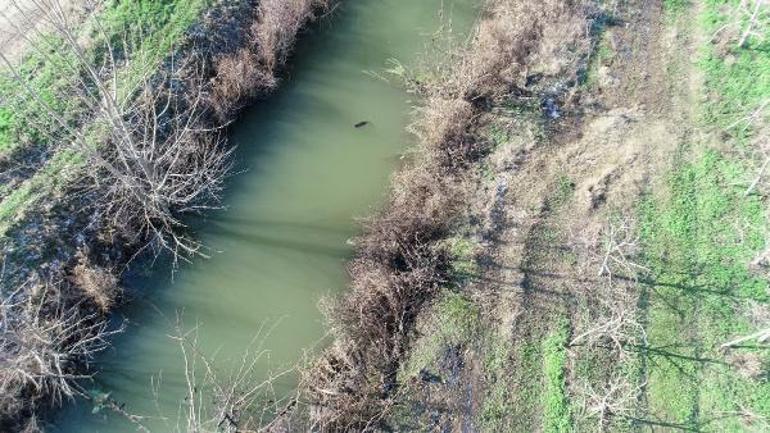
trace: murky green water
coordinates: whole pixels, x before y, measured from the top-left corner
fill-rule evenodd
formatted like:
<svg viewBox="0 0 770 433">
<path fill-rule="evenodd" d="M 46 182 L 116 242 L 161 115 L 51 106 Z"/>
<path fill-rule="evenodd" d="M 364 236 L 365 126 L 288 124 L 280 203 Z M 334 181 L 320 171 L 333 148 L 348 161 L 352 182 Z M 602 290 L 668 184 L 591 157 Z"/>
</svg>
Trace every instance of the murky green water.
<svg viewBox="0 0 770 433">
<path fill-rule="evenodd" d="M 126 405 L 126 411 L 158 418 L 143 421 L 156 432 L 174 432 L 177 414 L 186 392 L 180 347 L 169 337 L 179 316 L 187 329 L 197 326 L 200 349 L 213 360 L 216 368 L 227 372 L 264 326 L 272 329 L 268 335 L 257 339 L 270 351 L 270 362 L 261 362 L 256 375 L 297 362 L 305 349 L 319 344 L 325 332 L 317 301 L 324 295 L 335 295 L 347 285 L 344 264 L 352 252 L 346 241 L 358 232 L 354 217 L 368 215 L 383 199 L 388 179 L 409 139 L 404 130 L 411 109 L 406 93 L 368 75 L 364 71 L 382 71 L 390 57 L 410 64 L 424 49 L 424 43 L 440 25 L 439 9 L 452 16 L 455 30 L 467 29 L 475 16 L 475 0 L 348 0 L 322 28 L 304 36 L 295 56 L 291 74 L 277 94 L 247 112 L 233 128 L 239 166 L 246 170 L 233 178 L 226 201 L 229 209 L 201 222 L 200 237 L 217 252 L 210 258 L 183 267 L 170 282 L 168 271 L 158 270 L 156 275 L 131 283 L 144 296 L 122 311 L 129 323 L 126 332 L 115 339 L 114 348 L 98 359 L 100 372 L 93 386 Z M 67 407 L 56 420 L 58 432 L 134 432 L 136 428 L 121 417 L 104 413 L 91 414 L 92 404 L 83 402 Z M 279 394 L 293 385 L 293 376 L 278 382 Z M 359 129 L 352 126 L 363 119 L 372 123 Z M 152 382 L 159 382 L 157 397 L 152 390 Z"/>
</svg>

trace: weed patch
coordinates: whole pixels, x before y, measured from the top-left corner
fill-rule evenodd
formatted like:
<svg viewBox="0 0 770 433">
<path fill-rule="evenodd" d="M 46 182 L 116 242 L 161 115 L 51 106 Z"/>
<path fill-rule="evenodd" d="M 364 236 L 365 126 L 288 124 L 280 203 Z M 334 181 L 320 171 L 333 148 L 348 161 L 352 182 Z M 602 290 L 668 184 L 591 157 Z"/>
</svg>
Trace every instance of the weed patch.
<svg viewBox="0 0 770 433">
<path fill-rule="evenodd" d="M 565 372 L 567 356 L 566 347 L 569 337 L 569 322 L 565 319 L 561 319 L 555 330 L 543 341 L 543 372 L 545 380 L 543 395 L 543 432 L 548 433 L 566 433 L 571 431 L 572 422 L 569 405 L 569 400 L 566 393 Z"/>
</svg>

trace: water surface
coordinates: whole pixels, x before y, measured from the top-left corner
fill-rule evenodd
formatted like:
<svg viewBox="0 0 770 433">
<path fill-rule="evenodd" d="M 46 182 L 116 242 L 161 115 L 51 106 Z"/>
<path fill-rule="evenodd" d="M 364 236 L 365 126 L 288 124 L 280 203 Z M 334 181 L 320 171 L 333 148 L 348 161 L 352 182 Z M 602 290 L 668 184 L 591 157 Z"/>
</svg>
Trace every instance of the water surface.
<svg viewBox="0 0 770 433">
<path fill-rule="evenodd" d="M 245 113 L 233 127 L 232 139 L 237 146 L 237 163 L 244 171 L 231 179 L 226 199 L 227 209 L 197 223 L 202 241 L 216 251 L 210 259 L 183 266 L 171 281 L 168 270 L 158 269 L 151 276 L 134 280 L 130 289 L 143 295 L 122 311 L 128 323 L 126 332 L 114 339 L 114 347 L 98 360 L 99 372 L 93 387 L 109 394 L 134 414 L 164 417 L 143 422 L 157 432 L 173 432 L 177 414 L 186 392 L 180 347 L 169 337 L 179 317 L 187 330 L 196 326 L 200 350 L 214 360 L 215 367 L 226 372 L 266 325 L 270 334 L 257 338 L 269 351 L 270 361 L 260 363 L 257 375 L 297 362 L 305 349 L 319 345 L 325 331 L 318 305 L 321 296 L 338 294 L 348 284 L 344 266 L 352 251 L 347 241 L 359 231 L 354 218 L 370 214 L 383 199 L 389 178 L 410 139 L 404 131 L 410 110 L 409 97 L 402 90 L 370 75 L 365 71 L 382 71 L 392 57 L 407 64 L 414 63 L 442 21 L 439 10 L 452 17 L 455 30 L 467 29 L 476 14 L 471 0 L 349 0 L 335 12 L 335 16 L 301 39 L 289 74 L 278 93 Z M 118 433 L 136 431 L 135 426 L 118 416 L 92 412 L 92 404 L 81 402 L 64 410 L 56 420 L 58 432 Z M 295 378 L 289 376 L 278 382 L 278 394 L 292 388 Z M 352 127 L 361 120 L 371 122 L 362 128 Z M 151 383 L 160 383 L 154 394 Z"/>
</svg>

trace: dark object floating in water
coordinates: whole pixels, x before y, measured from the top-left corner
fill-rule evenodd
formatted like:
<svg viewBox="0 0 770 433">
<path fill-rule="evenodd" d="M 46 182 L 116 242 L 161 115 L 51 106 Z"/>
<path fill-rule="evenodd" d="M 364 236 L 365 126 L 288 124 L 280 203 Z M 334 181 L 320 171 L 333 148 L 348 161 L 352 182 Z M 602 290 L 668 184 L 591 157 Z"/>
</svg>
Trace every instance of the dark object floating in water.
<svg viewBox="0 0 770 433">
<path fill-rule="evenodd" d="M 371 122 L 367 121 L 362 121 L 357 123 L 353 126 L 356 128 L 360 128 L 369 124 Z"/>
</svg>

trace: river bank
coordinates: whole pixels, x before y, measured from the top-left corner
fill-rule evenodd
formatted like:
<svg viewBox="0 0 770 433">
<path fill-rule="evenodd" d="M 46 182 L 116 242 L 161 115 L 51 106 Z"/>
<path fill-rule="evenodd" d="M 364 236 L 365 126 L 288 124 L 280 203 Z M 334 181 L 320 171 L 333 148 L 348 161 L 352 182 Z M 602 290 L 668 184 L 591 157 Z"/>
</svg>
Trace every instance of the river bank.
<svg viewBox="0 0 770 433">
<path fill-rule="evenodd" d="M 477 15 L 476 1 L 436 1 L 405 3 L 401 0 L 364 0 L 340 5 L 324 22 L 308 31 L 296 47 L 288 77 L 269 100 L 246 109 L 230 127 L 230 141 L 235 147 L 236 175 L 228 181 L 223 199 L 228 209 L 209 213 L 195 225 L 198 238 L 215 252 L 210 258 L 181 266 L 173 279 L 162 270 L 127 281 L 125 290 L 136 294 L 131 304 L 118 310 L 128 327 L 95 362 L 96 374 L 88 389 L 99 395 L 107 394 L 151 432 L 177 432 L 176 422 L 186 423 L 186 413 L 178 413 L 193 398 L 200 403 L 212 430 L 230 408 L 217 386 L 238 396 L 243 389 L 253 389 L 270 377 L 279 376 L 248 396 L 240 408 L 239 428 L 244 429 L 283 410 L 295 394 L 298 379 L 291 367 L 313 357 L 327 342 L 318 300 L 339 296 L 348 281 L 344 266 L 353 253 L 349 240 L 359 233 L 358 219 L 381 207 L 390 174 L 401 165 L 405 145 L 412 141 L 405 130 L 414 96 L 373 75 L 387 66 L 391 57 L 408 64 L 419 61 L 420 52 L 413 47 L 423 45 L 440 28 L 450 22 L 457 38 L 461 40 Z M 87 401 L 77 401 L 52 418 L 53 433 L 130 433 L 138 428 L 127 418 Z M 180 333 L 190 361 L 200 367 L 193 381 L 199 393 L 189 398 Z M 240 369 L 243 358 L 251 362 L 235 390 L 231 375 Z M 208 379 L 204 358 L 221 383 Z M 369 121 L 366 126 L 355 128 L 356 122 Z"/>
<path fill-rule="evenodd" d="M 87 395 L 77 384 L 89 371 L 92 356 L 107 346 L 111 332 L 105 317 L 120 301 L 119 279 L 129 261 L 142 251 L 167 249 L 182 259 L 196 253 L 198 245 L 179 218 L 217 206 L 222 177 L 227 173 L 229 151 L 219 128 L 233 119 L 245 104 L 275 89 L 278 74 L 290 55 L 296 36 L 306 24 L 332 5 L 325 2 L 307 1 L 287 3 L 267 0 L 260 2 L 160 2 L 156 4 L 109 3 L 101 13 L 81 23 L 71 23 L 65 10 L 53 6 L 49 11 L 56 33 L 30 42 L 29 55 L 17 66 L 9 62 L 3 77 L 4 104 L 0 113 L 0 131 L 5 171 L 0 208 L 3 253 L 2 304 L 0 429 L 12 431 L 35 430 L 37 410 L 77 395 Z M 130 30 L 142 38 L 116 51 L 113 38 L 135 19 L 147 28 Z M 62 40 L 64 50 L 50 51 L 50 40 Z M 173 180 L 185 176 L 205 177 L 186 184 Z M 64 82 L 55 70 L 75 70 Z M 109 67 L 98 72 L 93 68 L 100 57 Z M 120 136 L 112 134 L 119 124 L 128 132 Z M 25 94 L 35 107 L 20 104 Z M 169 188 L 166 197 L 157 196 L 160 188 Z"/>
<path fill-rule="evenodd" d="M 369 222 L 351 266 L 352 290 L 329 310 L 335 344 L 306 371 L 305 399 L 312 425 L 322 431 L 510 431 L 515 432 L 764 431 L 768 426 L 767 345 L 755 331 L 768 326 L 767 193 L 757 191 L 767 133 L 759 123 L 768 95 L 765 38 L 739 45 L 740 35 L 767 22 L 767 11 L 753 14 L 741 2 L 493 2 L 489 6 L 470 47 L 428 73 L 403 71 L 408 85 L 429 95 L 419 113 L 416 130 L 421 141 L 414 161 L 395 179 L 389 207 Z"/>
<path fill-rule="evenodd" d="M 413 160 L 394 178 L 391 198 L 384 212 L 367 221 L 365 233 L 356 240 L 357 255 L 350 265 L 352 288 L 329 312 L 335 343 L 305 375 L 312 425 L 322 431 L 372 431 L 391 428 L 442 427 L 444 419 L 405 416 L 404 400 L 426 371 L 409 367 L 410 359 L 427 350 L 438 349 L 436 340 L 420 343 L 419 325 L 434 314 L 430 310 L 446 296 L 450 296 L 449 313 L 452 317 L 425 336 L 432 339 L 458 330 L 441 328 L 473 322 L 473 307 L 464 307 L 464 286 L 476 277 L 478 258 L 493 249 L 499 234 L 504 200 L 510 188 L 506 171 L 516 166 L 523 153 L 562 126 L 560 119 L 573 109 L 573 98 L 581 70 L 586 67 L 590 50 L 592 10 L 589 6 L 549 2 L 532 5 L 506 1 L 489 2 L 468 46 L 452 47 L 451 55 L 426 70 L 401 71 L 406 86 L 426 99 L 411 129 L 420 140 Z M 450 402 L 466 398 L 454 394 L 439 417 L 448 416 L 452 422 L 463 419 L 470 411 Z M 512 134 L 521 134 L 523 149 L 514 149 L 508 141 Z M 508 112 L 513 117 L 500 117 L 500 111 Z"/>
</svg>

